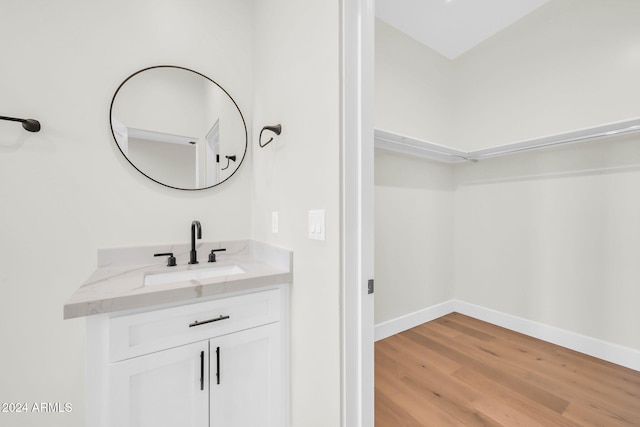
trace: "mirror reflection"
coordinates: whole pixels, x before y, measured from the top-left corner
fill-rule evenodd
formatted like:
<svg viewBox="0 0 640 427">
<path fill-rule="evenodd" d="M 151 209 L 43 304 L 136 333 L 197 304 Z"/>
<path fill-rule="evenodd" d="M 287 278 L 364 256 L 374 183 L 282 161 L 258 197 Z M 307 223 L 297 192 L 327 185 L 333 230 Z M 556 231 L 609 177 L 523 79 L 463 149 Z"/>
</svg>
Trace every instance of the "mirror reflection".
<svg viewBox="0 0 640 427">
<path fill-rule="evenodd" d="M 228 179 L 241 165 L 247 150 L 247 136 L 246 123 L 236 103 L 222 87 L 206 76 L 192 70 L 175 66 L 155 66 L 138 71 L 126 79 L 117 90 L 112 101 L 110 117 L 113 136 L 121 152 L 136 169 L 152 180 L 169 187 L 187 190 L 199 190 L 217 185 Z"/>
</svg>

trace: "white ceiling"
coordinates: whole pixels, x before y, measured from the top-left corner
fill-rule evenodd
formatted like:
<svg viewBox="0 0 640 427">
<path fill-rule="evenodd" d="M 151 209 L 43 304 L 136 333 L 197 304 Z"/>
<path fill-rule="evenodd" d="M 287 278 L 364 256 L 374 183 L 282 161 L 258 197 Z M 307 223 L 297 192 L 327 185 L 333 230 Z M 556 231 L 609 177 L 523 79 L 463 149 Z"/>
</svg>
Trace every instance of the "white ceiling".
<svg viewBox="0 0 640 427">
<path fill-rule="evenodd" d="M 448 58 L 453 59 L 510 25 L 549 1 L 550 0 L 376 0 L 376 16 L 383 21 L 424 44 Z"/>
</svg>

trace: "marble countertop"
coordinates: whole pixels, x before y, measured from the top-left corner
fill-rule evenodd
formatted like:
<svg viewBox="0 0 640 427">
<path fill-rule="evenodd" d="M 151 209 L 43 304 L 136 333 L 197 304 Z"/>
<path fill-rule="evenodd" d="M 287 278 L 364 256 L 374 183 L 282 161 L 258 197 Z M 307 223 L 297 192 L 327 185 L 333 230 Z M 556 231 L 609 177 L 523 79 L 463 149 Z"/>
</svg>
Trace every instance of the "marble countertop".
<svg viewBox="0 0 640 427">
<path fill-rule="evenodd" d="M 246 291 L 272 285 L 292 282 L 292 253 L 287 250 L 275 247 L 259 242 L 249 240 L 243 241 L 208 243 L 198 243 L 197 248 L 200 264 L 188 265 L 189 245 L 164 245 L 141 247 L 105 249 L 98 251 L 98 268 L 78 290 L 74 293 L 64 306 L 64 318 L 67 319 L 159 305 L 191 301 L 231 293 Z M 231 275 L 181 281 L 163 284 L 144 285 L 145 275 L 228 266 L 238 265 L 245 272 Z M 153 258 L 153 254 L 173 252 L 177 260 L 177 267 L 166 267 L 166 257 Z M 207 263 L 208 252 L 215 248 L 226 248 L 225 252 L 217 252 L 217 263 Z"/>
</svg>

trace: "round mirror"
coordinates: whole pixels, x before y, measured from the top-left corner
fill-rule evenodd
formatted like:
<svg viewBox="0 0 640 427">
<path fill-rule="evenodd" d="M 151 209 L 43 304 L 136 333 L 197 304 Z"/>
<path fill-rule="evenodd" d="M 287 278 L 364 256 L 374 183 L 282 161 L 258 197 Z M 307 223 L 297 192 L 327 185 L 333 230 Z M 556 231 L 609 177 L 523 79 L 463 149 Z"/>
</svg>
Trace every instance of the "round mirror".
<svg viewBox="0 0 640 427">
<path fill-rule="evenodd" d="M 168 187 L 186 190 L 198 190 L 212 187 L 229 179 L 242 164 L 247 150 L 247 129 L 243 115 L 234 100 L 219 84 L 202 74 L 182 67 L 172 66 L 155 66 L 138 71 L 127 78 L 117 89 L 112 100 L 110 112 L 111 127 L 116 144 L 127 160 L 140 172 L 152 180 Z"/>
</svg>

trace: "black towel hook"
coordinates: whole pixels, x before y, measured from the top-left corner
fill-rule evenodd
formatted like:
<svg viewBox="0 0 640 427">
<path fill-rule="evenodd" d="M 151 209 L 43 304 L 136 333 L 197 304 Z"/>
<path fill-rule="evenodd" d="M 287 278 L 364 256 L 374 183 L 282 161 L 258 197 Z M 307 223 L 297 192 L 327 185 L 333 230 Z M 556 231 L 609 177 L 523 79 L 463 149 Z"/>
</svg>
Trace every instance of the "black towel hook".
<svg viewBox="0 0 640 427">
<path fill-rule="evenodd" d="M 273 139 L 273 137 L 263 144 L 262 141 L 262 133 L 266 130 L 272 131 L 273 132 L 277 135 L 281 135 L 282 128 L 281 124 L 276 124 L 278 125 L 268 126 L 264 126 L 261 131 L 259 137 L 259 146 L 262 148 L 269 144 Z"/>
<path fill-rule="evenodd" d="M 30 132 L 36 132 L 40 131 L 41 127 L 40 123 L 37 120 L 33 119 L 24 119 L 2 116 L 0 116 L 0 120 L 4 120 L 11 121 L 21 122 L 24 129 Z"/>
<path fill-rule="evenodd" d="M 220 169 L 220 170 L 224 170 L 228 169 L 230 165 L 230 161 L 232 161 L 236 162 L 236 155 L 232 155 L 230 156 L 225 156 L 226 160 L 227 158 L 227 163 L 226 167 Z M 219 162 L 219 157 L 218 160 Z"/>
</svg>

